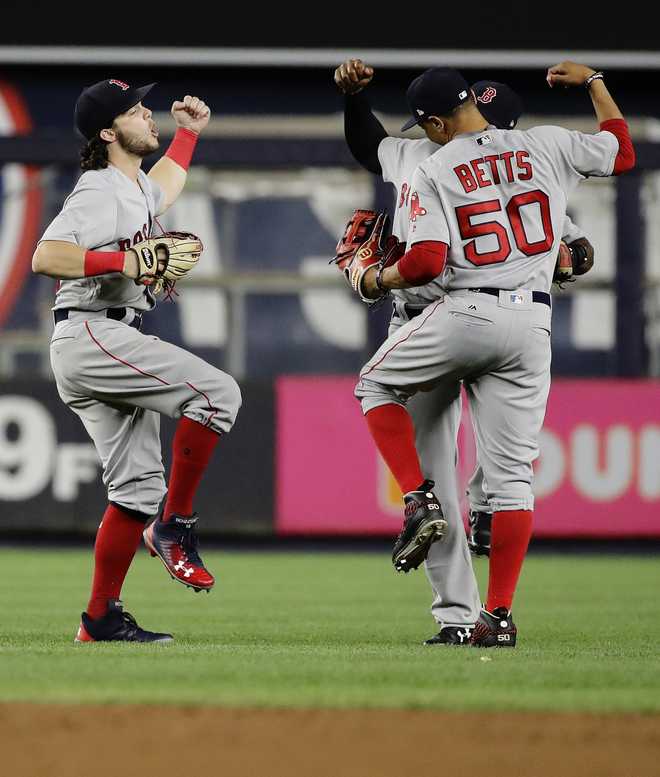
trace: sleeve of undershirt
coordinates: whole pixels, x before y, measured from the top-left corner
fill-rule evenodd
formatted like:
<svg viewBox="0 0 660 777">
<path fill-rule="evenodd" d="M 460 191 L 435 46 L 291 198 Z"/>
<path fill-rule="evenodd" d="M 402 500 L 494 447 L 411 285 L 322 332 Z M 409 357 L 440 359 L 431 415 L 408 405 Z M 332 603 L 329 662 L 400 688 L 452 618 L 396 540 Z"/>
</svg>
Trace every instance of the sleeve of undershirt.
<svg viewBox="0 0 660 777">
<path fill-rule="evenodd" d="M 413 286 L 422 286 L 432 281 L 444 271 L 447 255 L 447 244 L 437 241 L 425 241 L 416 243 L 397 263 L 399 273 L 403 279 Z"/>
<path fill-rule="evenodd" d="M 382 170 L 378 154 L 378 149 L 382 140 L 388 136 L 382 124 L 373 113 L 369 102 L 364 93 L 360 91 L 357 95 L 345 95 L 344 121 L 345 138 L 352 155 L 362 167 L 375 174 L 381 174 Z"/>
</svg>

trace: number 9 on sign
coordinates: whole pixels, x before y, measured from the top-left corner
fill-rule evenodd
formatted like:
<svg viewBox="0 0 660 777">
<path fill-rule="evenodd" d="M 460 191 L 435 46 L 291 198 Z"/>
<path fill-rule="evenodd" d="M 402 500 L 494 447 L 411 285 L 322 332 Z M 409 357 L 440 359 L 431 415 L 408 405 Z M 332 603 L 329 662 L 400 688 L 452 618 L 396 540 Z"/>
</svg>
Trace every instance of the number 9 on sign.
<svg viewBox="0 0 660 777">
<path fill-rule="evenodd" d="M 50 480 L 53 464 L 53 457 L 57 441 L 55 424 L 49 412 L 38 402 L 28 397 L 9 395 L 0 397 L 0 500 L 17 501 L 34 497 L 46 488 Z"/>
</svg>

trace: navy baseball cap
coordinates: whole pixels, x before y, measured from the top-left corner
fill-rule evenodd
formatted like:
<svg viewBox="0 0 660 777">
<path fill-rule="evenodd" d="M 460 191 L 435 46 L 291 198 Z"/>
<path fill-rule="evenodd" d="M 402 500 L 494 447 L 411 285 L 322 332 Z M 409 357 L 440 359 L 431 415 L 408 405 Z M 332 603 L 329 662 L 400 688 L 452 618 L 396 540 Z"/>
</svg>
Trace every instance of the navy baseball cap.
<svg viewBox="0 0 660 777">
<path fill-rule="evenodd" d="M 514 129 L 523 111 L 523 106 L 520 98 L 507 84 L 491 81 L 479 81 L 471 86 L 478 109 L 488 122 L 500 129 Z"/>
<path fill-rule="evenodd" d="M 412 117 L 402 126 L 401 130 L 405 131 L 434 115 L 441 116 L 446 116 L 455 108 L 470 99 L 469 86 L 466 80 L 457 70 L 447 67 L 435 67 L 427 70 L 411 82 L 406 94 Z"/>
<path fill-rule="evenodd" d="M 108 79 L 94 84 L 83 89 L 76 102 L 74 112 L 74 124 L 79 133 L 89 141 L 102 129 L 111 127 L 115 117 L 142 101 L 145 96 L 155 85 L 154 83 L 139 87 L 132 87 L 126 83 L 117 79 Z"/>
</svg>

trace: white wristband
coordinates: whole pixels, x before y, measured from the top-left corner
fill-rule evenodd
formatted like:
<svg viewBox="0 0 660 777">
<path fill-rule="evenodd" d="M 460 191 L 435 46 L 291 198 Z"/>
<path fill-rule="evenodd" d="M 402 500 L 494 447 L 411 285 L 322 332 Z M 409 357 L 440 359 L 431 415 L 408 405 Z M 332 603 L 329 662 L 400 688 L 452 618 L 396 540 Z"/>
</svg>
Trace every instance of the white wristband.
<svg viewBox="0 0 660 777">
<path fill-rule="evenodd" d="M 583 84 L 585 88 L 589 89 L 590 86 L 594 80 L 604 80 L 604 73 L 601 71 L 597 71 L 588 77 Z"/>
</svg>

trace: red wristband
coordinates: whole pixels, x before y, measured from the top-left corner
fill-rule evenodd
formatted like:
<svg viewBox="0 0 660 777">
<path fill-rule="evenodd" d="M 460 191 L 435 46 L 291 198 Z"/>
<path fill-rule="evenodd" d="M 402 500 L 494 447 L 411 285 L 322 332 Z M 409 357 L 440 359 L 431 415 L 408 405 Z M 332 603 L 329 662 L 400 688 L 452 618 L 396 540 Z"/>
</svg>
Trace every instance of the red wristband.
<svg viewBox="0 0 660 777">
<path fill-rule="evenodd" d="M 199 135 L 190 129 L 180 127 L 176 131 L 175 135 L 165 154 L 186 171 L 188 170 Z"/>
<path fill-rule="evenodd" d="M 123 272 L 125 259 L 125 252 L 121 251 L 101 251 L 89 250 L 85 252 L 84 261 L 84 273 L 86 277 L 118 272 Z"/>
</svg>

